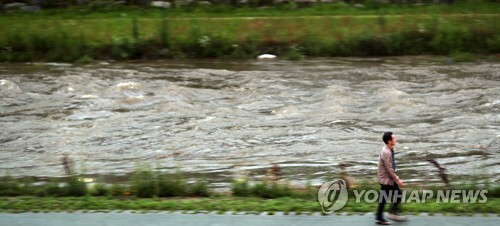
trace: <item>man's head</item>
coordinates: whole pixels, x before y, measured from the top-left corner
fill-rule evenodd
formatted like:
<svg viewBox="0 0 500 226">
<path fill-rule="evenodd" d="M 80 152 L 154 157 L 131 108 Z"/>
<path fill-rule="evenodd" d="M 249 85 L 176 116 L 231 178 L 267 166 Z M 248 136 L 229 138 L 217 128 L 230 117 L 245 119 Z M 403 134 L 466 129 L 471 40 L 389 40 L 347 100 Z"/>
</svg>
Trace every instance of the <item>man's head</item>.
<svg viewBox="0 0 500 226">
<path fill-rule="evenodd" d="M 383 139 L 384 143 L 390 147 L 395 146 L 396 144 L 396 139 L 393 133 L 391 132 L 385 132 L 383 136 Z"/>
</svg>

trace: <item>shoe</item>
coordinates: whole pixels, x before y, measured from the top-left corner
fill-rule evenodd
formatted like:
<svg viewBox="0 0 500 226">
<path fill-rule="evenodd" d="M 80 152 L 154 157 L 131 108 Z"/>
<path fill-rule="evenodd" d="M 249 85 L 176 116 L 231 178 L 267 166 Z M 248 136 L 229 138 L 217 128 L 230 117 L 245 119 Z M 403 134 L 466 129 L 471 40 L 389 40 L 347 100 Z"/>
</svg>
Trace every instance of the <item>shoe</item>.
<svg viewBox="0 0 500 226">
<path fill-rule="evenodd" d="M 375 223 L 381 225 L 391 225 L 392 223 L 386 220 L 376 220 Z"/>
<path fill-rule="evenodd" d="M 405 216 L 390 214 L 389 215 L 388 213 L 387 218 L 394 221 L 401 222 L 407 221 L 407 218 Z"/>
</svg>

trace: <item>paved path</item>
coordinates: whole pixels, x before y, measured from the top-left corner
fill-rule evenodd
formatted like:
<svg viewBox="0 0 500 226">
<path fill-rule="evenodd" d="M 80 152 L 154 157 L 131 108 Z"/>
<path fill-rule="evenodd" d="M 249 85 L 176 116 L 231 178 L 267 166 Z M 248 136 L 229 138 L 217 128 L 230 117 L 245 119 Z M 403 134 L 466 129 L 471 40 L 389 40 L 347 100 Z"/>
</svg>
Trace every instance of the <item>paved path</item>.
<svg viewBox="0 0 500 226">
<path fill-rule="evenodd" d="M 285 215 L 232 215 L 198 214 L 158 213 L 45 213 L 28 213 L 12 214 L 0 213 L 0 225 L 5 226 L 110 226 L 196 226 L 265 226 L 326 226 L 337 225 L 360 226 L 371 226 L 375 225 L 372 214 L 347 216 L 337 216 L 333 215 L 327 216 Z M 496 216 L 410 216 L 410 222 L 396 223 L 392 225 L 404 225 L 421 226 L 425 225 L 438 226 L 455 226 L 459 225 L 476 226 L 497 226 L 500 221 L 500 217 Z"/>
</svg>

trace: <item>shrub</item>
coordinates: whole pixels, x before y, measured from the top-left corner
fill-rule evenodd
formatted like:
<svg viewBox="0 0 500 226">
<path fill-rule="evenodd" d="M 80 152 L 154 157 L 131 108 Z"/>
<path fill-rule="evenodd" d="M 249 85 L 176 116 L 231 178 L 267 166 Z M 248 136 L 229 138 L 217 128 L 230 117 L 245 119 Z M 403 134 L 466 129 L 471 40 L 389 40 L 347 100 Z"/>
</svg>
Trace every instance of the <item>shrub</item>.
<svg viewBox="0 0 500 226">
<path fill-rule="evenodd" d="M 0 196 L 15 196 L 22 195 L 21 192 L 21 188 L 19 184 L 14 180 L 9 178 L 7 178 L 0 181 Z"/>
<path fill-rule="evenodd" d="M 279 184 L 278 182 L 274 182 L 270 183 L 259 183 L 255 185 L 252 189 L 252 192 L 254 196 L 265 198 L 291 197 L 293 195 L 291 190 L 288 186 L 288 185 Z"/>
<path fill-rule="evenodd" d="M 500 187 L 499 185 L 495 185 L 495 186 L 490 185 L 487 187 L 488 193 L 488 197 L 499 198 L 500 198 Z"/>
<path fill-rule="evenodd" d="M 215 34 L 210 35 L 203 35 L 198 37 L 197 44 L 195 48 L 195 53 L 196 57 L 203 58 L 218 58 L 222 56 L 227 55 L 232 52 L 232 45 L 227 38 L 221 35 Z"/>
<path fill-rule="evenodd" d="M 302 40 L 300 46 L 304 47 L 302 51 L 305 55 L 310 56 L 318 56 L 325 55 L 325 48 L 324 48 L 326 44 L 322 43 L 322 41 L 318 35 L 312 34 L 307 34 Z"/>
<path fill-rule="evenodd" d="M 93 188 L 91 194 L 94 196 L 107 196 L 111 194 L 112 193 L 110 189 L 105 185 L 103 184 L 96 184 Z"/>
<path fill-rule="evenodd" d="M 432 45 L 435 51 L 440 54 L 450 54 L 453 52 L 457 51 L 461 52 L 473 50 L 471 47 L 472 37 L 471 32 L 462 28 L 451 27 L 449 28 L 444 28 L 438 32 L 432 41 Z"/>
<path fill-rule="evenodd" d="M 128 189 L 129 188 L 125 186 L 120 184 L 113 184 L 110 189 L 110 192 L 112 196 L 125 196 L 130 195 Z"/>
<path fill-rule="evenodd" d="M 67 191 L 65 192 L 67 196 L 83 196 L 87 194 L 87 187 L 86 183 L 76 176 L 71 176 L 68 181 L 64 188 Z"/>
<path fill-rule="evenodd" d="M 45 189 L 41 189 L 37 194 L 39 196 L 52 196 L 57 197 L 66 196 L 67 194 L 67 189 L 65 189 L 58 184 L 60 183 L 56 180 L 54 180 L 50 182 L 45 186 Z"/>
<path fill-rule="evenodd" d="M 231 47 L 233 47 L 233 51 L 232 56 L 239 59 L 246 59 L 253 58 L 257 55 L 258 51 L 258 37 L 254 36 L 248 36 L 243 40 L 238 43 L 239 44 L 235 44 Z"/>
<path fill-rule="evenodd" d="M 112 40 L 111 47 L 111 57 L 114 59 L 123 60 L 130 59 L 136 59 L 139 53 L 138 50 L 138 42 L 135 40 L 127 37 L 119 36 L 118 37 L 114 37 Z"/>
<path fill-rule="evenodd" d="M 205 181 L 197 181 L 197 182 L 190 186 L 190 195 L 195 196 L 199 196 L 206 197 L 210 196 L 210 191 L 208 187 L 208 183 Z"/>
<path fill-rule="evenodd" d="M 158 196 L 158 184 L 156 178 L 152 170 L 138 170 L 134 173 L 133 177 L 132 186 L 134 193 L 136 197 L 146 198 Z"/>
<path fill-rule="evenodd" d="M 233 181 L 232 186 L 232 192 L 233 196 L 237 196 L 244 197 L 250 196 L 252 193 L 250 186 L 249 188 L 248 180 L 245 179 L 245 180 L 238 181 L 238 180 Z"/>
<path fill-rule="evenodd" d="M 299 46 L 294 45 L 292 46 L 291 46 L 289 50 L 286 54 L 285 57 L 287 60 L 294 61 L 300 60 L 304 58 L 304 54 L 301 52 L 303 52 L 303 48 Z"/>
<path fill-rule="evenodd" d="M 186 188 L 187 188 L 186 184 L 182 179 L 178 178 L 172 178 L 166 175 L 165 176 L 161 176 L 158 182 L 158 190 L 159 188 L 158 195 L 161 197 L 167 197 L 182 196 L 186 195 Z"/>
</svg>

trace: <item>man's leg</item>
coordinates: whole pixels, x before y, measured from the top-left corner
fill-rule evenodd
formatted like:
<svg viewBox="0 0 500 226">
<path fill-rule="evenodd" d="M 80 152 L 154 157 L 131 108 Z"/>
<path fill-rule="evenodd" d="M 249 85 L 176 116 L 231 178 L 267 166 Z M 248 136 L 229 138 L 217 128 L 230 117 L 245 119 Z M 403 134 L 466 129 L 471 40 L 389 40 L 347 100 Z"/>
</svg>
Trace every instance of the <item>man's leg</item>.
<svg viewBox="0 0 500 226">
<path fill-rule="evenodd" d="M 390 191 L 392 186 L 386 185 L 381 185 L 381 188 L 379 196 L 379 202 L 376 216 L 376 220 L 381 221 L 386 221 L 384 217 L 383 216 L 384 207 L 387 200 L 390 195 L 391 192 Z"/>
<path fill-rule="evenodd" d="M 395 185 L 391 186 L 391 192 L 393 193 L 393 197 L 391 197 L 392 207 L 390 212 L 393 213 L 386 216 L 390 219 L 396 221 L 407 221 L 407 218 L 401 215 L 401 210 L 400 206 L 402 199 L 403 194 L 401 190 L 397 184 L 393 184 Z"/>
<path fill-rule="evenodd" d="M 393 186 L 392 191 L 393 189 L 393 194 L 396 196 L 395 201 L 392 206 L 391 212 L 396 215 L 398 215 L 401 213 L 401 209 L 400 205 L 402 200 L 402 195 L 403 195 L 401 190 L 397 184 L 396 182 Z M 394 198 L 393 199 L 394 201 Z"/>
</svg>

